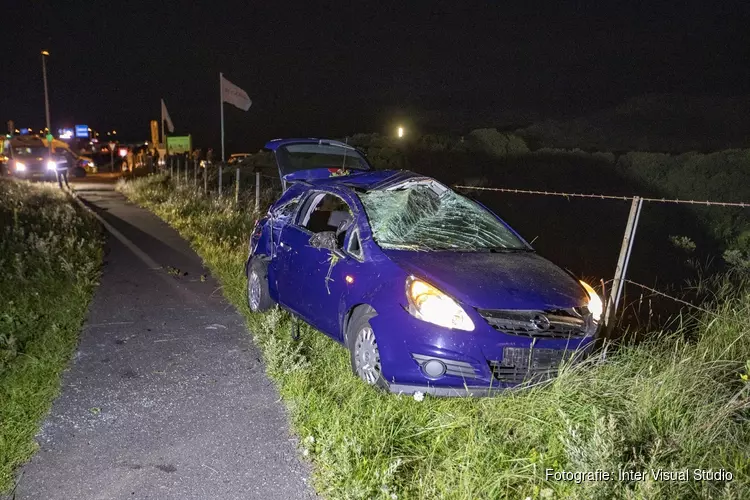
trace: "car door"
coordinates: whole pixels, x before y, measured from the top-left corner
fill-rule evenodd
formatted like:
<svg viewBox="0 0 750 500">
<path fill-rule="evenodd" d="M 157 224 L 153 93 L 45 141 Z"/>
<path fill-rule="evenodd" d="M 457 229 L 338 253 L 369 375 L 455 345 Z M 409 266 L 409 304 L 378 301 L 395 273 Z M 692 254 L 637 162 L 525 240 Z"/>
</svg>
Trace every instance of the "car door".
<svg viewBox="0 0 750 500">
<path fill-rule="evenodd" d="M 337 252 L 311 246 L 310 239 L 313 235 L 325 231 L 335 231 L 342 219 L 355 217 L 351 207 L 341 196 L 329 192 L 319 191 L 310 194 L 299 211 L 295 223 L 287 225 L 281 233 L 277 256 L 280 266 L 277 282 L 280 303 L 300 316 L 308 322 L 325 333 L 335 337 L 339 337 L 338 316 L 339 306 L 346 291 L 346 271 L 351 264 L 343 251 Z M 340 246 L 343 248 L 345 233 L 339 236 Z"/>
</svg>

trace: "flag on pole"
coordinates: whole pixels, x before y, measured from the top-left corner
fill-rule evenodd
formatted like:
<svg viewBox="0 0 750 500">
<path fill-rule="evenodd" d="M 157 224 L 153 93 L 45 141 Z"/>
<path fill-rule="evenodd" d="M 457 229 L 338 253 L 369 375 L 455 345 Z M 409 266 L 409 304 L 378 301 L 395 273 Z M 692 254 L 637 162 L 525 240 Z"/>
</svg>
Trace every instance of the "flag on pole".
<svg viewBox="0 0 750 500">
<path fill-rule="evenodd" d="M 162 124 L 166 119 L 167 127 L 170 133 L 174 132 L 174 126 L 172 121 L 167 110 L 165 103 L 163 99 L 161 99 L 161 118 Z"/>
<path fill-rule="evenodd" d="M 229 81 L 221 75 L 221 98 L 222 102 L 226 102 L 235 106 L 243 111 L 247 111 L 251 106 L 252 102 L 247 93 L 243 90 Z"/>
</svg>

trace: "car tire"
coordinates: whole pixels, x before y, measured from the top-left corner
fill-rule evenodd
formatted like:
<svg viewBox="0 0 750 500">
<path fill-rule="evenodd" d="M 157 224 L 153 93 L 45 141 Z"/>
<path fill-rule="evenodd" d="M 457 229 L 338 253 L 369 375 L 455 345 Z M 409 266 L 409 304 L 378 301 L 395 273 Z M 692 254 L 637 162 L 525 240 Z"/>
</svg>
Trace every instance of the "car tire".
<svg viewBox="0 0 750 500">
<path fill-rule="evenodd" d="M 85 169 L 79 166 L 73 169 L 73 177 L 78 178 L 85 178 L 87 174 Z"/>
<path fill-rule="evenodd" d="M 346 338 L 349 350 L 352 369 L 355 375 L 367 384 L 382 390 L 388 390 L 388 384 L 382 373 L 382 366 L 375 336 L 374 331 L 369 321 L 372 316 L 366 308 L 359 307 L 354 313 L 348 325 Z"/>
<path fill-rule="evenodd" d="M 252 259 L 247 276 L 247 296 L 249 309 L 254 312 L 262 312 L 271 308 L 274 303 L 270 296 L 268 282 L 267 262 L 262 261 L 258 259 Z"/>
</svg>

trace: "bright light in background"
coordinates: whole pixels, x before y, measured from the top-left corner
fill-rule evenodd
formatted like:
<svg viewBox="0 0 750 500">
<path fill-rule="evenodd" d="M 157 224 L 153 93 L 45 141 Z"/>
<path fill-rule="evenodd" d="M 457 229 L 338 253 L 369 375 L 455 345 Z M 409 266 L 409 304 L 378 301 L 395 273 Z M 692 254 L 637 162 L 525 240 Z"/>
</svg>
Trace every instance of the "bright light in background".
<svg viewBox="0 0 750 500">
<path fill-rule="evenodd" d="M 399 138 L 403 138 L 405 133 L 404 128 L 403 126 L 399 126 L 397 129 L 397 137 Z"/>
<path fill-rule="evenodd" d="M 45 56 L 49 56 L 50 55 L 48 51 L 44 50 L 40 53 Z"/>
</svg>

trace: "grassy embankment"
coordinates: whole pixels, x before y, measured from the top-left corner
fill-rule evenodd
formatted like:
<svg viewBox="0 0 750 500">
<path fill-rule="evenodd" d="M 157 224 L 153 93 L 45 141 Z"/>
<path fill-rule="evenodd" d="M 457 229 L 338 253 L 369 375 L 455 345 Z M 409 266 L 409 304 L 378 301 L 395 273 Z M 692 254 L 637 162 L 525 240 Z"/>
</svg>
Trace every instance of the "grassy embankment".
<svg viewBox="0 0 750 500">
<path fill-rule="evenodd" d="M 230 204 L 198 197 L 186 188 L 174 186 L 162 175 L 140 179 L 119 186 L 130 199 L 154 211 L 188 238 L 221 282 L 225 296 L 246 316 L 255 340 L 263 352 L 269 375 L 276 381 L 303 446 L 302 453 L 313 461 L 316 489 L 326 498 L 683 498 L 743 498 L 750 487 L 750 423 L 750 385 L 746 382 L 750 345 L 746 323 L 750 307 L 750 294 L 723 291 L 708 315 L 685 318 L 677 334 L 652 334 L 650 341 L 591 359 L 586 365 L 563 369 L 561 376 L 547 385 L 488 399 L 423 399 L 383 394 L 368 388 L 351 374 L 347 352 L 320 333 L 306 327 L 299 342 L 290 341 L 287 315 L 276 310 L 263 315 L 251 315 L 246 305 L 243 267 L 247 249 L 246 240 L 255 217 L 250 210 L 235 210 Z M 545 470 L 586 471 L 605 470 L 616 475 L 619 469 L 649 472 L 660 468 L 665 470 L 724 469 L 733 473 L 733 481 L 655 481 L 649 476 L 643 481 L 555 481 L 546 477 Z"/>
<path fill-rule="evenodd" d="M 82 322 L 95 285 L 101 260 L 101 240 L 97 222 L 74 205 L 71 199 L 52 184 L 45 185 L 0 179 L 0 481 L 0 493 L 13 487 L 13 469 L 28 459 L 37 447 L 34 436 L 59 389 L 60 377 L 74 350 Z"/>
</svg>

